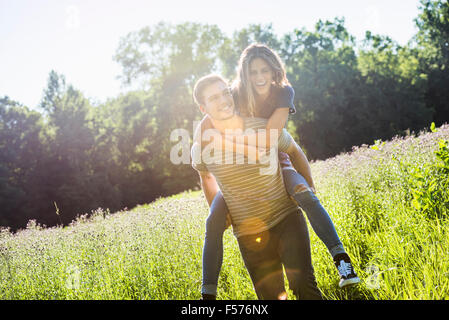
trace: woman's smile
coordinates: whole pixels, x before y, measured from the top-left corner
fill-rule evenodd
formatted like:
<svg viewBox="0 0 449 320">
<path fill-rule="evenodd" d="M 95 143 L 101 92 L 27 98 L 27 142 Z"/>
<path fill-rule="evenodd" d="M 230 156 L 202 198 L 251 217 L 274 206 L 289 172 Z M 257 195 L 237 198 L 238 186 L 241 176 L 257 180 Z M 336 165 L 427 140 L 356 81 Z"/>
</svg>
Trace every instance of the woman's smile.
<svg viewBox="0 0 449 320">
<path fill-rule="evenodd" d="M 265 98 L 269 95 L 273 79 L 273 72 L 271 68 L 265 60 L 261 58 L 255 58 L 250 64 L 250 80 L 253 88 L 260 97 Z"/>
</svg>

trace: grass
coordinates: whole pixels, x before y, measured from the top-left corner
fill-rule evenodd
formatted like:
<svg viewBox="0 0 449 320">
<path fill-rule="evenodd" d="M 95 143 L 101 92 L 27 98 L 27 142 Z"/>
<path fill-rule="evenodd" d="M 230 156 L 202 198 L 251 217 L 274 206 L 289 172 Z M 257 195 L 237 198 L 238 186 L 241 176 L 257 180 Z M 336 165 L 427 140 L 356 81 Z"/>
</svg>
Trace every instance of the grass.
<svg viewBox="0 0 449 320">
<path fill-rule="evenodd" d="M 312 168 L 320 200 L 331 215 L 341 239 L 352 258 L 362 283 L 350 289 L 339 289 L 337 272 L 325 247 L 310 228 L 312 257 L 319 288 L 327 299 L 449 299 L 449 268 L 448 175 L 443 161 L 444 149 L 438 142 L 449 139 L 449 126 L 443 126 L 435 131 L 384 142 L 378 141 L 373 146 L 363 146 L 331 159 L 313 163 Z M 0 231 L 0 299 L 199 299 L 201 283 L 201 257 L 208 206 L 201 191 L 189 191 L 125 211 L 112 214 L 107 210 L 99 209 L 88 218 L 83 215 L 67 227 L 44 228 L 31 221 L 26 229 L 14 234 L 5 229 Z M 224 236 L 224 262 L 219 282 L 218 299 L 257 299 L 242 260 L 236 240 L 229 229 Z M 438 149 L 443 156 L 437 157 Z"/>
</svg>

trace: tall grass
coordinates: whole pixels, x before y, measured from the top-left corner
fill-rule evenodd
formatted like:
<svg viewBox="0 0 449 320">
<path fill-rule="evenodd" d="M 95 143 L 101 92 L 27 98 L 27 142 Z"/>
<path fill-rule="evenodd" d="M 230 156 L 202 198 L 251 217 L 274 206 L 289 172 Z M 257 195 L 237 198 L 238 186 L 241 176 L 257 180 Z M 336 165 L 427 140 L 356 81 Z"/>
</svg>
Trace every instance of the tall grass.
<svg viewBox="0 0 449 320">
<path fill-rule="evenodd" d="M 373 146 L 363 146 L 329 160 L 312 163 L 312 168 L 319 198 L 329 213 L 362 281 L 358 286 L 343 290 L 338 287 L 338 276 L 329 254 L 310 227 L 312 257 L 319 288 L 326 299 L 449 299 L 449 271 L 448 172 L 445 168 L 443 141 L 449 139 L 449 126 L 443 126 L 434 132 L 394 139 L 388 142 L 377 141 Z M 190 191 L 129 210 L 112 214 L 107 210 L 99 209 L 89 218 L 82 216 L 67 227 L 44 228 L 31 221 L 26 229 L 14 234 L 5 229 L 0 232 L 0 299 L 196 299 L 200 298 L 202 245 L 204 237 L 204 223 L 208 213 L 206 201 L 200 191 Z M 237 243 L 229 229 L 224 236 L 224 262 L 219 282 L 218 299 L 257 299 L 241 258 Z"/>
</svg>

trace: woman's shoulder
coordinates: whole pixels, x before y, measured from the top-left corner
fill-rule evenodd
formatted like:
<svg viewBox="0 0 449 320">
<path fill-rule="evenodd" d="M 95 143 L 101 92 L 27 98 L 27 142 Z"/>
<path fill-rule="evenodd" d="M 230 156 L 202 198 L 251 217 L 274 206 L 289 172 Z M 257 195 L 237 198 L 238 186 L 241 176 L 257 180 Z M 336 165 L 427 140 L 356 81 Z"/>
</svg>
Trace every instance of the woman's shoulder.
<svg viewBox="0 0 449 320">
<path fill-rule="evenodd" d="M 275 105 L 290 105 L 292 104 L 294 100 L 295 92 L 293 88 L 289 85 L 286 85 L 282 86 L 278 86 L 274 87 L 275 89 L 271 96 L 271 100 L 270 102 Z"/>
<path fill-rule="evenodd" d="M 287 107 L 290 109 L 288 113 L 292 114 L 296 113 L 296 109 L 294 105 L 294 102 L 295 92 L 292 86 L 288 85 L 283 85 L 285 86 L 281 86 L 277 87 L 277 91 L 275 95 L 274 99 L 272 102 L 275 106 L 283 108 Z"/>
<path fill-rule="evenodd" d="M 288 85 L 283 85 L 285 86 L 281 86 L 277 87 L 277 94 L 284 97 L 293 98 L 295 94 L 295 92 L 292 86 Z"/>
</svg>

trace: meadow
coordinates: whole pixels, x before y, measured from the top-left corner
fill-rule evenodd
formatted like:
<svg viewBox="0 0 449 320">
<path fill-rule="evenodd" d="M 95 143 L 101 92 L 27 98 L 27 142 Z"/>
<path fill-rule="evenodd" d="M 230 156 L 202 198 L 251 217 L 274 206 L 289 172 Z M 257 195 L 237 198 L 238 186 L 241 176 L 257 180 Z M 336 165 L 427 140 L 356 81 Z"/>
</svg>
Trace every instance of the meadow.
<svg viewBox="0 0 449 320">
<path fill-rule="evenodd" d="M 376 141 L 372 146 L 364 145 L 330 159 L 312 163 L 312 170 L 319 198 L 329 213 L 362 281 L 358 286 L 343 290 L 338 287 L 338 276 L 329 253 L 309 226 L 313 262 L 318 285 L 326 299 L 368 299 L 382 300 L 449 299 L 449 154 L 448 150 L 449 126 L 445 125 L 427 132 L 395 138 L 390 141 Z M 81 216 L 69 226 L 46 228 L 30 221 L 26 229 L 13 234 L 7 228 L 0 231 L 0 299 L 199 299 L 201 283 L 201 257 L 208 206 L 201 191 L 187 191 L 131 209 L 113 213 L 106 209 L 98 209 L 90 215 Z M 219 281 L 218 299 L 257 299 L 231 229 L 227 229 L 224 238 L 224 262 Z M 289 291 L 289 299 L 294 298 Z"/>
</svg>

